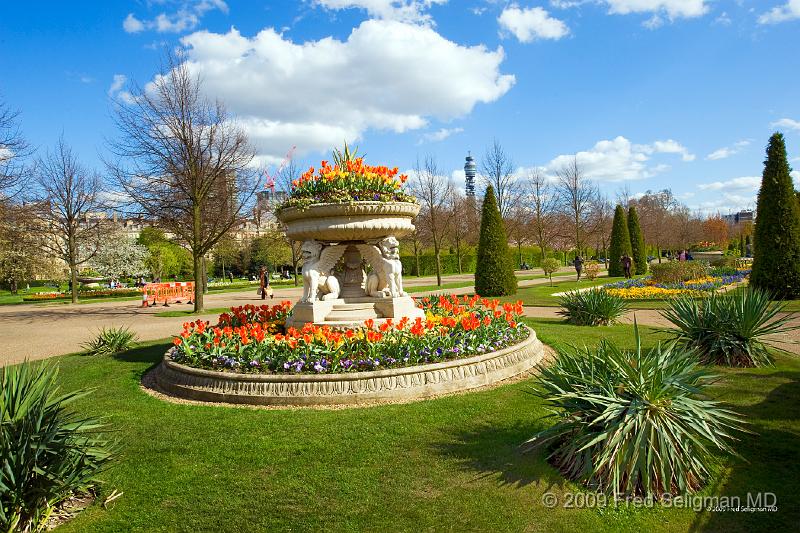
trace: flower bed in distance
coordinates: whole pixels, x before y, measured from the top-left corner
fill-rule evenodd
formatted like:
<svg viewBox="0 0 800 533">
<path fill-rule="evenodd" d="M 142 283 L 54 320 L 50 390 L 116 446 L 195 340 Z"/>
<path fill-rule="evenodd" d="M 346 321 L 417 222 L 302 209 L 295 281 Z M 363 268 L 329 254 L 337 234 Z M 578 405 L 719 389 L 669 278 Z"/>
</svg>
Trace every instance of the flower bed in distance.
<svg viewBox="0 0 800 533">
<path fill-rule="evenodd" d="M 673 283 L 657 283 L 650 277 L 631 279 L 604 285 L 602 288 L 612 295 L 625 299 L 660 299 L 681 296 L 704 297 L 724 287 L 729 287 L 746 279 L 751 270 L 740 270 L 730 274 L 719 274 L 712 271 L 709 275 L 691 280 Z"/>
<path fill-rule="evenodd" d="M 175 337 L 170 356 L 174 362 L 198 368 L 243 373 L 330 373 L 377 370 L 438 362 L 493 352 L 522 341 L 530 333 L 519 321 L 523 304 L 501 304 L 496 300 L 451 296 L 441 296 L 434 299 L 424 298 L 418 303 L 427 315 L 425 319 L 391 321 L 387 320 L 379 325 L 370 319 L 360 328 L 343 330 L 309 324 L 300 329 L 284 327 L 291 302 L 271 307 L 250 305 L 233 309 L 221 315 L 216 327 L 200 320 L 186 323 L 180 336 Z"/>
</svg>

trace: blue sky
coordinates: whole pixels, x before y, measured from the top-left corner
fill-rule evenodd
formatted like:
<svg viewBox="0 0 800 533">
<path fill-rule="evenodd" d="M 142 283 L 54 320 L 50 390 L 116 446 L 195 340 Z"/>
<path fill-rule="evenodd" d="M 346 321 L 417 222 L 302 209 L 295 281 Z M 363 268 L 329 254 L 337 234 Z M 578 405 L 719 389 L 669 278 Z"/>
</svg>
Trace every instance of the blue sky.
<svg viewBox="0 0 800 533">
<path fill-rule="evenodd" d="M 41 150 L 53 144 L 62 132 L 87 164 L 100 169 L 105 140 L 116 134 L 110 115 L 110 99 L 126 99 L 127 83 L 151 81 L 164 50 L 182 47 L 193 68 L 202 74 L 208 94 L 223 99 L 248 130 L 264 164 L 276 164 L 293 144 L 300 165 L 314 164 L 345 138 L 358 144 L 370 160 L 410 169 L 418 155 L 434 154 L 443 171 L 459 180 L 467 149 L 480 156 L 496 137 L 522 171 L 538 166 L 550 173 L 575 153 L 587 173 L 611 196 L 625 186 L 633 193 L 668 187 L 691 208 L 723 213 L 753 205 L 767 139 L 775 129 L 785 132 L 790 159 L 800 169 L 800 58 L 796 52 L 800 23 L 800 0 L 553 0 L 547 1 L 415 0 L 195 1 L 143 0 L 127 2 L 4 2 L 0 9 L 0 94 L 10 106 L 20 110 L 24 134 Z"/>
</svg>

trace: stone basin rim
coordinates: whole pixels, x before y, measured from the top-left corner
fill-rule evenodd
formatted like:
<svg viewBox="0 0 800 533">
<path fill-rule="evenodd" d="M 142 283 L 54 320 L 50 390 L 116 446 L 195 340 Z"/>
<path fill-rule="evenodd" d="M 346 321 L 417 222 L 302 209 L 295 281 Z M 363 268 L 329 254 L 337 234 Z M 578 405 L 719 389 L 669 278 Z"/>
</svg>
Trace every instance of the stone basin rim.
<svg viewBox="0 0 800 533">
<path fill-rule="evenodd" d="M 169 356 L 171 349 L 165 353 L 162 362 L 167 367 L 182 373 L 209 378 L 248 382 L 275 382 L 279 383 L 349 381 L 364 379 L 399 376 L 435 370 L 439 370 L 473 364 L 503 356 L 508 353 L 514 352 L 538 341 L 535 331 L 528 326 L 524 326 L 528 333 L 527 337 L 519 342 L 496 351 L 435 363 L 379 370 L 343 373 L 299 374 L 269 374 L 222 372 L 192 367 L 172 361 Z"/>
<path fill-rule="evenodd" d="M 283 222 L 290 222 L 300 219 L 333 217 L 340 216 L 359 216 L 380 215 L 405 216 L 412 218 L 420 211 L 420 204 L 409 202 L 351 201 L 353 202 L 338 202 L 314 203 L 304 207 L 292 206 L 281 209 L 277 212 L 277 217 Z"/>
</svg>

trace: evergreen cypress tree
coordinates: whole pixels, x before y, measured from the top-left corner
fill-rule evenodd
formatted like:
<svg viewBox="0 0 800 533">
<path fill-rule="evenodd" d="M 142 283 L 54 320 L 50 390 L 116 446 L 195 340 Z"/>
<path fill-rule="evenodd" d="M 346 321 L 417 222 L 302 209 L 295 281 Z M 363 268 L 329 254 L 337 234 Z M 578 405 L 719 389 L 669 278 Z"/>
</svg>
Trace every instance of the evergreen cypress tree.
<svg viewBox="0 0 800 533">
<path fill-rule="evenodd" d="M 739 243 L 739 247 L 740 257 L 745 257 L 746 253 L 746 251 L 745 238 L 743 234 L 740 234 Z"/>
<path fill-rule="evenodd" d="M 637 211 L 634 206 L 630 206 L 628 213 L 628 226 L 632 253 L 631 256 L 634 262 L 635 274 L 640 275 L 646 274 L 648 270 L 647 255 L 642 231 L 640 225 Z"/>
<path fill-rule="evenodd" d="M 784 138 L 781 133 L 774 133 L 770 139 L 757 204 L 757 216 L 754 229 L 753 248 L 754 263 L 750 281 L 752 286 L 769 291 L 777 298 L 786 299 L 794 299 L 800 297 L 800 206 L 795 195 L 787 157 Z"/>
<path fill-rule="evenodd" d="M 489 186 L 486 191 L 482 211 L 475 278 L 475 287 L 476 293 L 484 297 L 493 296 L 502 296 L 516 293 L 517 284 L 505 229 L 497 204 L 493 187 Z"/>
<path fill-rule="evenodd" d="M 609 253 L 609 276 L 616 277 L 624 276 L 624 270 L 621 263 L 621 257 L 625 254 L 632 256 L 631 241 L 625 210 L 621 205 L 617 205 L 615 211 L 612 227 L 612 232 Z"/>
</svg>

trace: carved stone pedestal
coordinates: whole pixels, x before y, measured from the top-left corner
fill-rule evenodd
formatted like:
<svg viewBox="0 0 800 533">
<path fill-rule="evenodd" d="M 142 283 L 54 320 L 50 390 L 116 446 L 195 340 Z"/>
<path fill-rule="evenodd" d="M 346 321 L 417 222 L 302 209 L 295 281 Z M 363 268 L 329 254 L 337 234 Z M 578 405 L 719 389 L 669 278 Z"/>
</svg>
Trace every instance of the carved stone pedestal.
<svg viewBox="0 0 800 533">
<path fill-rule="evenodd" d="M 356 327 L 363 326 L 365 320 L 373 319 L 377 326 L 387 319 L 392 319 L 395 323 L 403 317 L 407 317 L 412 321 L 419 317 L 424 318 L 424 312 L 415 305 L 413 298 L 407 296 L 392 298 L 379 298 L 363 296 L 354 298 L 340 298 L 332 300 L 318 300 L 312 303 L 304 302 L 298 303 L 293 309 L 292 314 L 287 322 L 287 326 L 298 328 L 309 322 L 319 325 L 328 325 L 332 327 Z"/>
</svg>

